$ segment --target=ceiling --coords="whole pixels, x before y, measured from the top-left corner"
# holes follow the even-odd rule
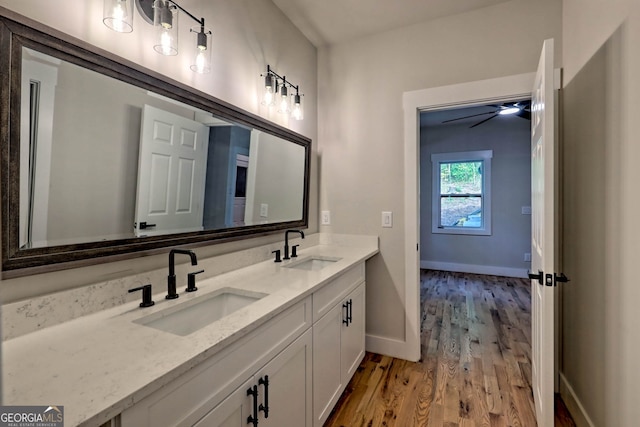
[[[446,16],[453,15],[505,2],[511,0],[320,0],[272,0],[316,47],[342,42]]]

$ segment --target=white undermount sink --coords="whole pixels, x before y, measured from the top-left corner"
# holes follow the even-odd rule
[[[303,270],[316,271],[320,270],[328,266],[333,264],[341,259],[336,257],[318,256],[308,256],[295,261],[293,261],[288,264],[282,266],[288,268],[294,268]]]
[[[177,335],[186,336],[220,319],[265,297],[267,294],[231,288],[224,288],[202,296],[135,320],[133,322]]]

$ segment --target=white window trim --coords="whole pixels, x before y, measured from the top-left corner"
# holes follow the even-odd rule
[[[447,153],[439,153],[431,155],[432,167],[432,233],[441,234],[476,235],[491,235],[491,226],[492,222],[491,209],[491,161],[493,154],[493,150],[482,150],[478,151],[474,151]],[[440,182],[440,163],[457,162],[462,162],[465,161],[484,161],[483,169],[482,210],[482,227],[477,228],[451,227],[444,227],[440,225],[440,205],[441,201]]]

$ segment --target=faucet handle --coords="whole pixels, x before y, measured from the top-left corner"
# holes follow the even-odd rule
[[[195,285],[195,275],[199,274],[204,272],[204,270],[199,270],[199,271],[188,273],[187,278],[188,278],[187,282],[188,282],[186,290],[186,292],[192,292],[197,291],[198,288]]]
[[[297,248],[300,246],[298,245],[293,245],[292,248],[291,258],[294,258],[298,256],[297,253]]]
[[[281,252],[278,248],[278,250],[275,250],[271,252],[275,254],[275,258],[274,262],[276,263],[278,263],[282,262],[281,257]]]
[[[156,303],[152,299],[152,284],[148,284],[143,286],[130,289],[127,291],[130,293],[142,290],[142,302],[138,305],[141,307],[149,307],[154,305]]]

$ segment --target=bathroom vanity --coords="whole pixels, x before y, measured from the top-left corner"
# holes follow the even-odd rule
[[[4,404],[53,404],[65,406],[65,425],[100,426],[115,418],[123,426],[239,426],[252,425],[285,427],[322,426],[364,356],[365,324],[365,261],[378,252],[377,237],[344,236],[340,239],[320,239],[319,244],[303,248],[295,259],[277,264],[271,259],[199,281],[197,292],[184,293],[185,278],[179,278],[180,297],[174,300],[164,300],[165,284],[154,284],[154,306],[140,309],[138,300],[7,340],[3,345]],[[214,305],[235,306],[220,317],[202,321],[196,313],[202,303],[214,310]]]

